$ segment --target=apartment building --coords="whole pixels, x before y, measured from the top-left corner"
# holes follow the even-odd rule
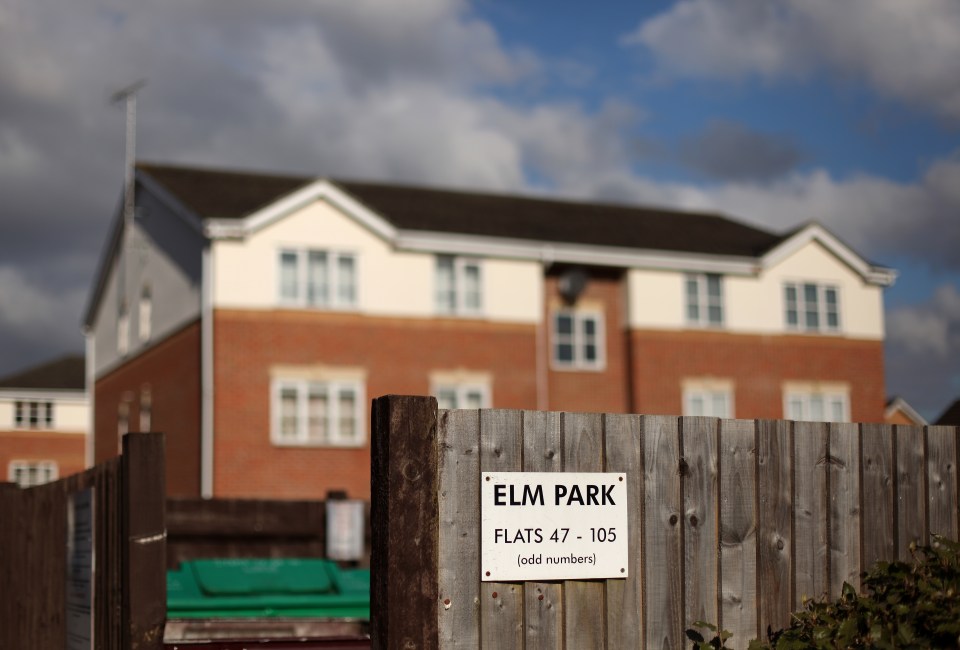
[[[82,356],[68,356],[35,366],[0,379],[0,466],[5,474],[3,480],[17,484],[21,487],[30,487],[52,481],[84,469],[87,446],[87,433],[90,423],[90,408],[85,391],[85,364]]]
[[[115,454],[123,432],[141,429],[167,433],[169,492],[181,495],[289,498],[317,497],[334,488],[362,498],[369,495],[369,399],[386,393],[433,394],[446,409],[483,407],[879,422],[884,420],[883,289],[894,281],[895,271],[872,264],[815,222],[785,234],[768,232],[719,215],[390,185],[141,164],[136,169],[136,210],[128,226],[118,213],[85,315],[88,369],[95,406],[94,455],[97,461]]]

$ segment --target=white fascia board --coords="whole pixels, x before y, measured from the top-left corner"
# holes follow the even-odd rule
[[[148,172],[137,170],[136,175],[137,181],[151,194],[174,214],[187,224],[190,228],[201,234],[205,234],[201,218],[181,202],[150,176]]]
[[[888,405],[885,411],[885,416],[890,417],[895,411],[900,410],[904,411],[910,418],[921,425],[928,425],[928,422],[908,403],[902,397],[897,397]]]
[[[317,200],[325,200],[387,241],[394,241],[397,232],[393,225],[351,197],[334,184],[325,179],[319,179],[297,190],[266,207],[238,220],[231,219],[207,220],[205,232],[212,239],[229,238],[244,238],[248,235],[275,222]]]
[[[396,239],[395,244],[398,249],[407,251],[532,260],[548,263],[561,263],[616,267],[692,271],[749,276],[756,275],[758,268],[757,260],[752,258],[586,245],[531,241],[527,240],[460,235],[440,232],[402,231]]]
[[[20,389],[13,388],[9,389],[0,389],[0,399],[18,401],[55,401],[59,403],[70,403],[83,404],[87,402],[87,397],[84,389]]]
[[[769,268],[779,263],[813,241],[817,241],[857,273],[869,283],[881,286],[889,286],[893,284],[897,276],[896,270],[870,265],[864,259],[822,226],[812,222],[769,251],[761,258],[763,268]]]

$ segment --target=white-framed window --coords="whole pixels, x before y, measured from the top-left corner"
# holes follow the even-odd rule
[[[151,388],[146,385],[141,388],[139,402],[139,431],[144,432],[150,432],[152,424],[152,395]]]
[[[358,306],[358,275],[356,255],[351,252],[286,248],[280,250],[278,259],[279,277],[278,295],[281,304],[306,307],[348,309]]]
[[[786,419],[798,421],[831,422],[850,422],[850,413],[849,394],[847,390],[839,387],[834,388],[828,387],[820,388],[786,387],[784,393],[784,415]]]
[[[139,301],[138,320],[138,338],[141,343],[146,342],[150,339],[152,332],[152,291],[149,285],[144,285],[141,290]]]
[[[363,383],[355,380],[334,380],[276,379],[273,383],[271,440],[278,445],[307,446],[338,446],[353,447],[363,445],[367,439],[363,416],[365,400]]]
[[[723,325],[724,315],[722,277],[718,274],[687,274],[685,283],[686,291],[686,320],[688,324],[701,327],[719,327]]]
[[[604,319],[602,312],[566,309],[555,310],[551,319],[552,341],[552,361],[555,368],[589,369],[596,370],[604,368],[605,361]]]
[[[129,314],[126,306],[123,306],[118,314],[117,329],[117,352],[122,356],[127,354],[129,350],[130,330]]]
[[[734,399],[733,382],[720,380],[694,380],[683,383],[683,416],[703,416],[729,419],[734,417]]]
[[[445,314],[474,315],[480,314],[483,309],[483,289],[481,265],[479,260],[448,255],[437,255],[435,265],[435,305],[438,313]]]
[[[479,409],[491,407],[491,402],[489,385],[480,383],[442,383],[433,386],[431,392],[437,399],[439,409]]]
[[[58,478],[58,464],[51,460],[31,461],[25,460],[12,460],[8,466],[8,481],[15,483],[22,488],[30,487],[54,481]]]
[[[788,330],[811,332],[838,332],[841,327],[839,301],[839,289],[833,285],[807,282],[789,282],[784,285],[785,322]]]
[[[52,429],[54,425],[54,405],[52,401],[21,401],[17,400],[14,405],[14,428],[23,429]]]

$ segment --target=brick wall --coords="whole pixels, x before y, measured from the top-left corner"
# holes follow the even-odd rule
[[[851,420],[857,422],[882,422],[884,418],[884,366],[882,342],[844,339],[839,337],[792,335],[770,336],[744,335],[694,330],[676,332],[656,331],[634,331],[629,335],[633,354],[634,411],[648,414],[678,414],[682,412],[681,381],[686,378],[712,377],[729,379],[734,382],[735,404],[734,415],[739,418],[783,418],[783,381],[846,382],[850,389]]]
[[[200,324],[195,322],[178,332],[157,343],[119,368],[97,380],[95,390],[95,431],[94,450],[95,462],[100,462],[118,454],[118,421],[120,405],[125,403],[129,411],[129,431],[139,431],[141,401],[148,390],[151,407],[150,430],[166,434],[166,481],[168,494],[172,496],[200,496]]]
[[[362,449],[320,447],[278,447],[270,443],[270,366],[275,365],[315,365],[361,367],[367,371],[366,394],[368,400],[384,394],[429,394],[431,372],[455,370],[483,371],[491,374],[493,406],[500,408],[536,409],[536,327],[459,319],[422,320],[382,318],[325,312],[284,310],[265,312],[217,310],[215,318],[215,495],[223,497],[322,498],[328,490],[343,489],[352,497],[369,498],[370,484],[369,435]],[[364,431],[369,429],[369,405],[365,406]]]
[[[621,413],[630,411],[627,339],[625,335],[626,308],[624,274],[619,271],[612,272],[602,269],[591,269],[585,288],[574,304],[567,306],[558,292],[558,281],[565,268],[552,269],[545,279],[545,304],[544,321],[546,330],[544,353],[550,368],[548,374],[549,410]],[[605,365],[599,370],[555,369],[552,363],[552,313],[562,307],[597,309],[603,310],[605,329]]]
[[[8,430],[0,432],[0,481],[7,481],[10,462],[14,460],[33,461],[56,461],[58,468],[58,476],[61,478],[85,469],[85,446],[86,436],[82,434],[39,430]]]

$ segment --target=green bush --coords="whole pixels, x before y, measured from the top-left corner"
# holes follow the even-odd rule
[[[936,536],[931,546],[919,547],[911,544],[912,563],[899,562],[878,562],[863,577],[864,594],[858,594],[851,585],[844,583],[840,598],[835,601],[809,601],[794,617],[789,627],[776,631],[767,630],[767,641],[750,641],[749,650],[783,650],[861,648],[960,648],[960,544]],[[696,650],[725,649],[731,634],[708,623],[698,622],[694,626],[708,631],[709,641],[695,628],[685,632]]]

